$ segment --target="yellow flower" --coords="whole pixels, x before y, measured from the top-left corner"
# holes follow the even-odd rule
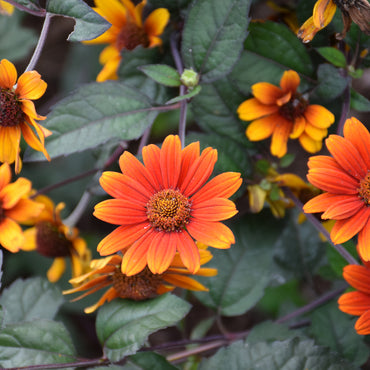
[[[154,47],[162,44],[162,40],[159,37],[163,32],[169,20],[169,13],[167,9],[163,8],[156,9],[146,18],[144,22],[142,17],[143,9],[146,4],[146,0],[141,1],[136,7],[130,0],[95,0],[95,11],[112,24],[108,30],[96,39],[84,42],[87,44],[109,44],[100,55],[100,62],[104,67],[98,75],[96,81],[101,82],[110,79],[118,79],[117,70],[121,61],[121,57],[120,53],[123,49],[132,50],[140,45],[144,47]]]
[[[30,251],[35,250],[42,255],[48,257],[55,259],[47,274],[49,281],[54,282],[58,281],[64,272],[66,267],[65,258],[71,258],[72,276],[76,277],[89,271],[89,266],[91,259],[91,252],[87,247],[86,242],[78,236],[78,232],[77,228],[70,228],[63,223],[60,217],[60,212],[64,207],[64,203],[59,203],[56,207],[51,199],[46,196],[40,195],[35,198],[36,201],[44,205],[44,210],[35,221],[35,226],[25,231],[24,233],[26,240],[22,247],[23,250]]]
[[[315,4],[313,11],[313,16],[308,19],[301,27],[298,31],[297,35],[305,43],[309,42],[313,39],[317,32],[326,27],[332,20],[336,11],[337,7],[341,10],[344,25],[344,29],[338,38],[344,38],[351,25],[352,20],[359,26],[362,31],[369,35],[370,35],[370,27],[369,23],[370,15],[370,4],[365,0],[357,0],[353,1],[341,0],[318,0]]]
[[[18,178],[14,183],[10,183],[11,179],[11,172],[9,164],[5,163],[0,166],[0,245],[2,246],[11,252],[18,252],[22,247],[25,240],[24,234],[19,224],[27,223],[40,214],[44,206],[28,198],[28,194],[31,192],[31,182],[25,178]]]
[[[192,275],[184,265],[179,254],[177,252],[174,258],[167,270],[160,274],[153,274],[147,267],[136,275],[128,276],[121,272],[122,256],[118,255],[114,255],[91,262],[91,271],[86,274],[69,281],[74,285],[78,284],[78,287],[62,292],[68,294],[84,291],[87,292],[73,300],[78,300],[103,288],[109,287],[96,304],[85,309],[85,313],[91,313],[106,302],[118,298],[132,299],[138,301],[152,298],[156,296],[174,290],[176,286],[185,289],[200,291],[208,291],[208,289],[200,283],[189,276]],[[196,243],[199,249],[200,259],[200,264],[203,265],[212,259],[212,255],[203,243]],[[201,267],[194,275],[203,276],[215,276],[218,269]]]
[[[21,160],[19,155],[21,135],[22,133],[26,142],[34,149],[42,152],[48,160],[51,160],[44,146],[45,137],[49,136],[51,132],[38,124],[35,120],[43,120],[46,118],[37,114],[32,100],[39,99],[45,92],[47,85],[41,78],[38,72],[34,71],[28,71],[21,75],[17,82],[17,72],[13,64],[4,58],[0,63],[0,162],[5,162],[11,164],[15,161],[15,172],[19,173],[22,165]]]
[[[0,0],[0,14],[4,15],[8,15],[9,16],[13,14],[14,10],[14,6],[5,1]]]

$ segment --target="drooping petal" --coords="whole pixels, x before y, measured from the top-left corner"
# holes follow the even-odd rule
[[[0,63],[0,87],[8,89],[12,89],[16,82],[17,78],[17,72],[15,67],[11,62],[6,59],[2,59]]]
[[[13,207],[5,211],[6,216],[10,218],[19,223],[24,223],[28,222],[33,219],[34,219],[40,214],[44,207],[44,205],[29,199],[20,199]]]
[[[173,259],[176,252],[176,240],[173,236],[177,233],[167,232],[156,232],[150,244],[147,254],[147,260],[148,266],[150,270],[153,274],[160,274],[167,270],[171,263]]]
[[[327,26],[331,21],[334,16],[337,7],[336,7],[335,3],[331,0],[318,0],[315,4],[313,11],[313,20],[314,24],[316,27],[321,29]]]
[[[254,84],[251,89],[254,96],[256,98],[262,103],[268,105],[276,104],[277,99],[278,99],[284,94],[280,88],[270,83],[264,82],[261,82]]]
[[[300,78],[297,72],[293,70],[289,70],[284,72],[282,77],[280,81],[280,85],[284,93],[290,92],[295,93],[300,83]]]
[[[181,142],[179,136],[175,135],[168,135],[164,141],[161,149],[160,158],[160,163],[162,178],[162,182],[165,188],[172,189],[176,189],[178,181],[180,175],[181,165]]]
[[[276,156],[280,158],[284,156],[287,152],[287,144],[289,136],[292,131],[293,127],[293,123],[289,121],[284,119],[281,117],[277,125],[276,126],[272,135],[272,139],[270,148],[271,154]]]
[[[267,138],[272,135],[277,125],[280,118],[280,115],[277,113],[253,121],[249,125],[246,130],[246,134],[247,138],[251,141],[258,141],[263,140]]]
[[[7,185],[10,183],[11,179],[11,172],[10,167],[8,163],[4,163],[4,164],[0,166],[0,191]]]
[[[200,254],[197,246],[194,241],[186,231],[174,233],[174,239],[176,239],[176,245],[182,262],[187,269],[193,274],[197,273],[200,267]]]
[[[181,288],[190,290],[199,291],[207,291],[209,290],[205,286],[194,279],[190,278],[191,277],[181,275],[179,274],[175,274],[165,273],[163,276],[163,280],[164,280],[173,285]]]
[[[29,145],[34,149],[41,152],[45,155],[46,159],[50,161],[50,157],[46,150],[44,145],[36,136],[33,130],[26,124],[21,124],[21,131],[25,140],[27,143]]]
[[[96,81],[99,82],[103,82],[107,80],[117,80],[118,78],[117,72],[122,59],[121,56],[118,51],[114,46],[108,46],[102,52],[100,60],[105,59],[107,54],[113,54],[112,56],[103,63],[102,64],[104,65],[102,69],[97,76]]]
[[[358,265],[348,265],[343,268],[343,277],[352,287],[361,292],[370,295],[370,274],[370,270],[364,266]],[[369,297],[369,303],[370,301],[370,296]]]
[[[30,191],[32,186],[31,181],[25,178],[20,177],[15,182],[11,183],[5,187],[0,191],[0,198],[2,203],[2,207],[5,211],[15,206],[23,196],[24,196]]]
[[[21,135],[21,130],[19,126],[15,126],[5,127],[0,126],[0,162],[4,163],[5,162],[9,164],[14,163],[19,155],[19,151]]]
[[[93,312],[98,308],[103,305],[106,301],[109,302],[114,299],[120,297],[119,293],[113,288],[115,287],[112,287],[108,289],[99,300],[97,303],[84,309],[84,312],[88,314]]]
[[[240,104],[237,110],[240,119],[246,121],[250,121],[278,112],[279,108],[275,103],[271,105],[267,105],[262,103],[256,98],[252,98],[247,100]]]
[[[6,249],[13,253],[19,251],[24,241],[24,236],[21,227],[17,223],[12,220],[8,218],[3,218],[0,224],[0,245]]]
[[[37,114],[35,106],[33,102],[33,101],[25,99],[21,101],[22,105],[22,110],[29,118],[33,119],[42,120],[46,119],[46,117]],[[30,120],[31,124],[32,123],[34,122]]]
[[[322,146],[322,141],[317,141],[313,139],[305,133],[303,133],[303,134],[299,136],[299,141],[301,145],[307,152],[311,153],[315,153],[321,150]]]
[[[320,28],[317,28],[314,23],[313,17],[309,17],[300,28],[297,33],[297,37],[301,39],[303,43],[307,43],[311,41],[314,37],[319,30],[320,32]]]
[[[57,257],[59,258],[55,258],[52,264],[47,273],[47,277],[50,282],[54,283],[58,281],[60,279],[64,272],[66,268],[66,262],[64,258],[62,257]]]
[[[19,99],[29,99],[33,100],[38,99],[45,93],[47,87],[47,83],[41,79],[41,77],[39,73],[35,71],[29,71],[22,74],[19,78],[17,83],[17,87],[15,92]]]
[[[370,310],[370,296],[361,292],[353,291],[355,292],[349,292],[344,294],[338,299],[339,309],[344,312],[353,315],[361,315],[366,311]]]
[[[168,10],[164,8],[158,8],[153,11],[146,19],[144,23],[144,27],[145,33],[149,35],[149,37],[152,36],[158,36],[162,34],[165,28],[168,23],[170,16],[170,14]]]
[[[200,202],[193,202],[192,206],[192,210],[191,214],[194,220],[213,221],[219,221],[228,219],[232,217],[239,212],[236,209],[235,204],[230,200],[222,198],[213,198],[208,200]]]

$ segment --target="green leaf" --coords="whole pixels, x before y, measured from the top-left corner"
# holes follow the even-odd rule
[[[138,302],[127,300],[115,300],[101,307],[98,313],[96,321],[96,329],[99,340],[104,347],[104,354],[112,361],[117,361],[128,355],[134,354],[144,343],[148,336],[158,330],[174,325],[188,313],[190,306],[187,302],[171,294],[165,294],[155,299]]]
[[[74,30],[68,37],[68,41],[81,41],[94,39],[99,36],[111,27],[111,24],[108,22],[91,8],[82,0],[48,0],[46,8],[47,12],[72,18],[75,20],[75,25]]]
[[[22,280],[17,280],[8,288],[4,290],[0,298],[0,305],[5,309],[4,318],[4,322],[6,325],[16,323],[23,321],[32,321],[39,318],[48,319],[53,319],[59,308],[64,301],[64,298],[58,288],[45,279],[38,277]]]
[[[295,338],[285,341],[276,341],[272,343],[267,343],[263,342],[251,344],[247,342],[238,341],[228,347],[220,349],[214,356],[201,362],[198,370],[223,370],[225,369],[232,370],[246,369],[281,370],[354,370],[359,369],[354,365],[349,363],[341,358],[336,354],[331,353],[327,348],[315,345],[312,340]]]
[[[196,297],[204,304],[216,310],[221,314],[227,316],[232,316],[241,315],[251,308],[260,300],[264,293],[264,290],[270,281],[270,270],[272,263],[272,248],[280,232],[282,226],[282,222],[278,221],[268,214],[258,214],[260,215],[245,216],[236,223],[233,228],[236,242],[230,249],[224,250],[213,249],[212,253],[214,256],[208,266],[218,268],[218,275],[213,277],[199,278],[204,285],[209,289],[209,293],[201,292],[195,292]]]
[[[63,325],[57,322],[45,320],[34,320],[31,322],[25,322],[7,326],[0,330],[0,366],[5,368],[48,364],[67,363],[76,360],[74,356],[75,352],[71,338]]]
[[[335,277],[339,277],[341,278],[343,273],[343,269],[348,263],[349,262],[343,258],[332,246],[331,244],[327,243],[326,253],[331,270],[335,273]],[[356,244],[351,240],[348,241],[344,243],[343,244],[344,248],[356,259],[358,255],[357,254]]]
[[[246,343],[251,344],[262,342],[270,342],[287,340],[297,336],[296,331],[290,330],[287,326],[269,321],[265,321],[253,327],[249,334],[246,340]]]
[[[162,64],[157,64],[155,65],[145,65],[138,68],[142,72],[155,81],[166,86],[172,87],[176,87],[181,85],[180,76],[176,69],[170,66]]]
[[[69,96],[55,105],[44,125],[54,133],[46,141],[46,148],[51,158],[95,148],[111,139],[131,140],[140,137],[145,130],[155,119],[157,112],[150,111],[151,105],[148,98],[135,89],[119,82],[113,81],[108,81],[103,83],[92,83],[81,87]],[[33,151],[26,154],[25,161],[45,160],[43,153]]]
[[[128,363],[132,363],[136,365],[139,369],[146,370],[176,370],[177,368],[169,363],[164,357],[156,353],[152,352],[142,352],[129,357],[128,359]]]
[[[187,99],[189,99],[199,94],[201,90],[201,86],[199,85],[197,86],[196,86],[186,94],[181,96],[176,97],[172,99],[171,99],[164,104],[168,104],[167,105],[171,104]]]
[[[41,9],[40,5],[38,0],[15,0],[15,2],[25,7],[34,11],[40,11]]]
[[[340,311],[336,302],[333,302],[320,308],[313,312],[310,330],[318,344],[329,347],[334,351],[338,353],[341,357],[346,358],[354,364],[360,366],[365,363],[369,355],[369,348],[364,342],[364,337],[357,334],[354,328],[354,324],[356,319]]]
[[[351,100],[350,104],[351,108],[357,111],[362,112],[369,112],[370,110],[370,103],[369,99],[368,99],[361,94],[352,89],[351,90]]]
[[[250,23],[249,28],[250,33],[245,43],[245,48],[251,52],[275,62],[282,66],[292,69],[299,73],[309,76],[313,75],[313,65],[305,47],[292,31],[287,26],[270,21],[262,23]]]
[[[191,8],[188,14],[182,36],[182,52],[185,68],[191,68],[201,74],[201,82],[208,83],[217,80],[229,73],[239,58],[243,47],[243,43],[247,35],[247,30],[249,19],[247,15],[251,1],[249,0],[197,0]]]
[[[316,48],[316,51],[324,58],[332,64],[337,67],[345,68],[347,63],[344,54],[340,51],[339,50],[332,47],[318,47],[320,48]]]

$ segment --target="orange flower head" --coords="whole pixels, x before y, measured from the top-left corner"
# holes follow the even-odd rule
[[[25,242],[21,249],[28,251],[35,250],[42,255],[54,259],[53,263],[47,274],[49,281],[54,282],[58,281],[64,272],[66,267],[65,258],[70,258],[72,266],[72,276],[77,277],[88,271],[91,258],[91,253],[83,239],[79,237],[77,228],[71,228],[64,224],[60,217],[60,213],[64,207],[64,203],[59,203],[56,207],[51,199],[46,196],[40,195],[34,199],[45,207],[43,211],[34,221],[35,226],[24,231],[25,238]]]
[[[45,137],[49,136],[51,132],[38,124],[35,120],[43,120],[46,118],[37,114],[32,100],[40,98],[45,92],[47,85],[36,71],[28,71],[21,75],[17,82],[17,72],[13,64],[4,58],[0,63],[0,162],[5,162],[11,164],[15,161],[15,172],[19,173],[22,165],[21,160],[19,155],[21,135],[22,134],[26,142],[34,149],[42,152],[49,161],[50,159],[44,145]]]
[[[19,224],[26,224],[30,222],[41,213],[44,207],[43,205],[28,198],[32,186],[31,182],[25,178],[18,178],[15,182],[11,183],[11,172],[9,164],[5,163],[0,166],[0,245],[11,252],[17,252],[22,248],[25,241],[25,236]]]
[[[239,106],[237,111],[240,119],[246,121],[252,121],[246,129],[246,135],[249,140],[254,141],[260,141],[272,136],[271,146],[270,149],[272,154],[280,158],[284,156],[287,152],[287,146],[288,138],[294,139],[298,138],[303,148],[310,153],[314,153],[320,150],[322,146],[322,140],[327,134],[327,129],[334,121],[334,115],[325,108],[319,105],[310,105],[306,98],[297,91],[300,81],[299,75],[294,70],[290,70],[284,72],[280,82],[280,87],[264,82],[257,83],[252,86],[252,93],[255,97],[245,101]]]
[[[358,334],[363,335],[370,334],[370,271],[369,266],[353,265],[346,265],[343,270],[343,278],[357,291],[353,291],[345,293],[338,300],[340,310],[348,314],[360,316],[355,325],[355,328]]]
[[[0,1],[0,13],[1,15],[5,15],[9,16],[13,14],[14,10],[14,6],[5,1],[1,0]]]
[[[149,48],[161,45],[162,41],[159,36],[162,34],[169,20],[170,15],[167,9],[161,8],[155,10],[143,21],[142,15],[146,0],[141,1],[136,7],[130,0],[95,0],[95,11],[112,24],[108,30],[96,39],[84,42],[87,44],[109,44],[100,55],[100,62],[104,67],[97,77],[97,82],[102,82],[111,79],[118,79],[117,72],[121,59],[120,53],[123,49],[132,50],[141,45],[142,47]]]
[[[315,156],[310,158],[308,163],[309,171],[307,177],[310,183],[324,191],[324,193],[317,196],[305,204],[304,211],[308,213],[323,213],[320,218],[336,220],[335,224],[331,231],[331,240],[337,244],[347,241],[358,233],[358,252],[364,261],[370,261],[370,248],[369,244],[370,230],[370,157],[369,149],[370,145],[370,134],[363,124],[355,118],[349,118],[344,124],[344,137],[336,135],[330,135],[326,140],[326,146],[332,156]]]
[[[78,287],[62,292],[68,294],[87,291],[82,295],[74,300],[78,300],[103,288],[109,287],[96,304],[85,309],[85,313],[91,313],[106,302],[118,298],[131,299],[137,301],[153,298],[161,294],[171,291],[177,287],[185,289],[200,291],[207,291],[208,289],[190,276],[191,274],[185,267],[178,253],[176,253],[174,258],[168,268],[160,274],[154,274],[146,267],[136,275],[128,276],[121,272],[122,256],[118,255],[114,255],[98,260],[91,261],[91,271],[83,275],[69,281]],[[212,259],[212,255],[203,244],[198,243],[200,258],[200,264],[203,265]],[[217,269],[201,267],[195,275],[202,276],[213,276],[217,274]]]
[[[212,173],[217,157],[217,150],[208,147],[200,153],[199,142],[193,143],[182,149],[179,137],[171,135],[164,140],[161,150],[157,145],[148,145],[142,149],[143,164],[127,151],[120,157],[119,163],[122,174],[113,172],[104,172],[99,181],[104,190],[116,199],[106,200],[96,205],[94,215],[101,220],[120,226],[100,242],[97,249],[103,257],[120,251],[125,251],[122,261],[122,273],[129,276],[139,273],[147,266],[152,273],[161,274],[169,267],[177,250],[185,266],[194,274],[200,267],[199,253],[194,240],[216,248],[228,248],[235,242],[233,232],[220,221],[228,219],[237,213],[235,204],[228,198],[237,191],[241,184],[240,174],[230,172],[221,174],[206,183]]]
[[[357,24],[364,33],[370,35],[370,26],[369,22],[370,16],[370,5],[367,0],[318,0],[315,4],[313,11],[313,16],[308,19],[301,27],[298,31],[297,36],[305,43],[312,41],[317,32],[326,27],[332,20],[335,14],[337,7],[341,10],[344,27],[343,31],[337,35],[337,39],[343,39],[350,28],[352,20]]]

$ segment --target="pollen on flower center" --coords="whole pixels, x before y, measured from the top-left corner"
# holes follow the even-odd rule
[[[13,92],[7,89],[0,88],[0,126],[7,127],[12,126],[16,126],[24,121],[24,114],[22,110],[21,103]]]
[[[147,216],[152,226],[162,231],[178,231],[184,228],[189,221],[191,210],[191,203],[188,198],[181,194],[179,191],[171,189],[167,189],[158,192],[152,196],[147,204]]]
[[[116,45],[117,49],[121,51],[123,49],[132,50],[139,45],[141,45],[144,47],[149,47],[149,39],[144,29],[133,22],[129,21],[123,26],[118,36],[116,41]]]
[[[114,289],[119,293],[120,297],[132,299],[137,301],[152,298],[157,295],[157,288],[161,285],[162,281],[162,274],[154,274],[146,267],[144,270],[137,274],[132,276],[127,276],[121,272],[120,268],[116,268],[112,276],[113,284]]]
[[[364,178],[360,180],[359,196],[362,198],[366,205],[370,205],[370,171],[369,171]]]
[[[279,112],[282,116],[290,121],[294,121],[297,117],[301,116],[307,108],[308,104],[307,100],[304,99],[301,94],[297,93],[295,93],[289,101],[285,104],[280,107]]]

